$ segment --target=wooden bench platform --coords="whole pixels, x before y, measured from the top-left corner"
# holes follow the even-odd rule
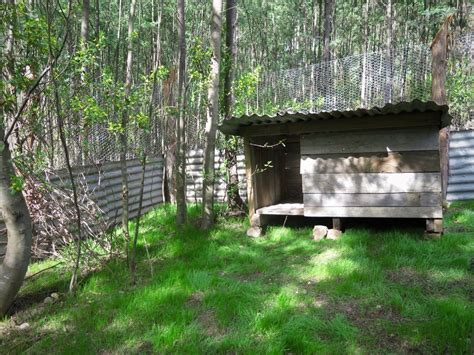
[[[279,204],[271,205],[266,207],[260,208],[256,210],[256,214],[261,215],[281,215],[285,216],[290,215],[297,215],[304,216],[304,203],[281,203]]]

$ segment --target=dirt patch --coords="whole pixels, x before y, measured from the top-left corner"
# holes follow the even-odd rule
[[[334,312],[344,314],[353,325],[367,333],[371,334],[376,340],[375,346],[379,349],[385,351],[391,351],[403,353],[419,353],[422,348],[415,347],[395,334],[387,331],[383,324],[388,322],[393,325],[400,324],[408,321],[401,316],[399,312],[389,307],[378,305],[367,307],[363,307],[354,300],[348,302],[338,303],[333,305]]]
[[[453,289],[461,289],[474,291],[474,280],[470,277],[447,281],[435,281],[432,276],[418,272],[409,267],[403,267],[399,269],[386,272],[386,277],[389,281],[410,287],[421,287],[426,294],[448,294],[452,293]]]
[[[254,273],[238,274],[233,274],[228,276],[231,276],[241,282],[251,282],[256,281],[262,278],[265,274],[262,272],[252,272]]]
[[[410,321],[405,318],[396,310],[382,305],[368,306],[362,305],[360,301],[356,299],[347,299],[341,302],[331,298],[324,294],[315,295],[310,304],[301,305],[301,312],[307,312],[308,307],[316,309],[322,310],[325,318],[329,321],[338,315],[343,315],[350,323],[361,331],[361,334],[370,334],[375,340],[374,347],[382,353],[386,352],[403,353],[422,353],[423,345],[414,346],[407,341],[401,338],[396,334],[389,332],[385,327],[387,323],[394,325],[399,325]]]
[[[219,326],[218,327],[218,322],[216,317],[214,311],[210,310],[207,310],[200,312],[197,318],[197,321],[201,324],[206,335],[214,337],[219,336],[223,334],[223,332]]]
[[[189,307],[191,307],[195,308],[201,306],[204,298],[204,293],[201,291],[196,291],[198,292],[194,292],[189,298],[186,303]]]
[[[470,228],[467,228],[461,225],[456,225],[458,226],[453,226],[445,227],[444,229],[444,233],[470,233],[474,232],[474,230]]]
[[[387,279],[392,282],[401,284],[406,285],[415,285],[428,286],[429,282],[426,276],[416,271],[409,267],[403,267],[396,270],[388,271],[386,274]]]
[[[208,336],[213,336],[213,337],[222,335],[223,333],[222,329],[219,327],[217,319],[213,310],[205,309],[203,305],[203,301],[205,294],[201,291],[197,291],[192,294],[186,302],[187,306],[198,310],[198,314],[196,320],[201,326],[204,332]]]

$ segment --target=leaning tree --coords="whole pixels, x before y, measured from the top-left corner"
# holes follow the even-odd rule
[[[45,73],[44,71],[19,103],[17,95],[17,88],[14,84],[18,79],[19,72],[16,67],[14,48],[15,37],[17,32],[17,8],[14,0],[8,0],[1,9],[6,20],[2,25],[2,33],[4,37],[3,57],[0,63],[2,70],[2,81],[0,97],[0,202],[0,216],[3,220],[7,231],[6,247],[0,266],[0,316],[5,314],[12,303],[22,283],[29,264],[32,235],[31,221],[29,213],[21,188],[21,179],[16,174],[12,159],[11,144],[14,137],[15,128],[31,94],[38,85]]]

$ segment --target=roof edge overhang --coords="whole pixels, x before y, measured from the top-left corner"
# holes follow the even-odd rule
[[[449,109],[447,105],[439,105],[433,101],[428,101],[415,100],[408,102],[402,102],[394,104],[389,103],[382,107],[375,107],[368,109],[360,108],[355,110],[319,112],[305,110],[299,111],[286,110],[272,115],[260,115],[256,114],[234,117],[225,121],[219,126],[219,130],[226,135],[232,135],[243,136],[245,131],[250,131],[252,126],[264,127],[261,126],[290,125],[293,123],[301,123],[313,121],[324,121],[337,119],[378,118],[382,116],[391,116],[389,118],[395,120],[397,114],[402,114],[436,112],[440,113],[439,118],[437,118],[435,124],[442,128],[450,125],[452,118],[449,113]]]

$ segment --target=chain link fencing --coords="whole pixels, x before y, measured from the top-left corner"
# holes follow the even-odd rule
[[[289,110],[296,111],[305,110],[315,112],[353,110],[359,108],[383,107],[386,103],[395,103],[416,100],[429,100],[431,96],[431,53],[429,45],[419,44],[417,45],[407,45],[394,50],[385,50],[355,55],[310,65],[304,67],[272,72],[264,72],[259,76],[254,96],[243,100],[245,107],[245,114],[268,114]],[[450,78],[457,76],[461,81],[470,82],[472,87],[474,43],[474,31],[455,39],[451,45],[450,58],[448,65],[448,83],[447,92],[448,98],[453,98],[455,93],[449,90],[458,90],[461,83],[450,82]],[[456,120],[468,121],[469,112],[473,112],[467,101],[464,105],[453,105],[451,112]]]
[[[243,114],[269,114],[281,111],[338,111],[364,108],[381,107],[388,103],[395,103],[417,99],[422,100],[429,100],[431,96],[431,52],[428,44],[408,44],[399,48],[366,53],[346,57],[296,68],[270,72],[263,71],[259,74],[251,95],[245,98],[237,97],[237,102],[241,104]],[[474,113],[472,101],[472,89],[474,81],[474,32],[470,32],[453,39],[450,45],[450,59],[448,65],[447,93],[454,129],[470,128],[473,124]],[[101,163],[120,160],[120,144],[119,137],[110,131],[106,124],[97,124],[87,130],[87,137],[80,138],[71,127],[68,132],[68,144],[71,150],[71,158],[73,166]],[[149,130],[145,131],[134,127],[128,129],[128,144],[127,159],[139,158],[139,152],[143,152],[150,156],[157,156],[162,154],[163,135],[168,149],[173,149],[175,130],[175,120],[172,110],[163,109],[157,100]],[[188,92],[186,126],[186,138],[188,149],[202,149],[204,145],[206,90],[195,93],[190,86]],[[55,142],[50,154],[51,168],[63,168],[65,163],[55,128],[53,124],[48,129],[47,136]]]

